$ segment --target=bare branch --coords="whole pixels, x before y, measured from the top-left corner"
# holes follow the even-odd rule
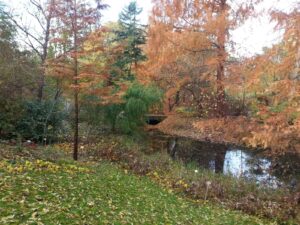
[[[40,11],[46,19],[47,16],[41,4],[38,2],[34,0],[30,0],[30,3],[35,6],[38,10],[39,11]]]
[[[28,13],[29,14],[36,19],[40,26],[43,30],[45,33],[46,29],[43,24],[39,17],[37,17],[39,16],[35,14],[30,12],[31,11],[27,11]]]
[[[42,46],[43,44],[40,40],[28,31],[25,26],[23,26],[13,18],[14,17],[9,14],[10,13],[4,12],[5,15],[14,23],[17,28],[19,28],[19,30],[23,32],[26,36],[31,38],[35,40],[38,44]]]
[[[40,52],[33,44],[30,40],[31,39],[26,40],[28,41],[24,40],[25,44],[29,46],[33,51],[37,53],[40,58],[42,58],[42,54]]]

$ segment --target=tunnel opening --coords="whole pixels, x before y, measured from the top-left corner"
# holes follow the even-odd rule
[[[164,115],[146,115],[146,123],[149,125],[156,125],[160,123],[165,119],[166,119],[166,116]]]

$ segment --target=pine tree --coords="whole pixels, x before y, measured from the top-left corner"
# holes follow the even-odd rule
[[[119,57],[115,65],[130,78],[133,78],[133,72],[132,74],[133,65],[136,70],[139,62],[146,60],[146,57],[141,47],[143,45],[146,43],[146,39],[145,26],[143,26],[138,18],[143,9],[138,7],[136,1],[132,1],[128,6],[123,9],[119,16],[119,22],[120,28],[116,32],[116,41],[122,42],[124,47],[123,54],[119,56]]]

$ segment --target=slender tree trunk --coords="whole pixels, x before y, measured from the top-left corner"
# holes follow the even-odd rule
[[[168,98],[168,107],[170,113],[174,108],[174,107],[178,105],[180,100],[180,91],[177,91],[175,97],[175,99],[173,103],[172,102],[171,98]]]
[[[38,87],[39,85],[38,90],[38,101],[41,102],[43,98],[44,89],[45,83],[45,77],[44,70],[43,68],[39,78]]]
[[[223,81],[224,83],[225,71],[226,50],[225,48],[226,36],[226,23],[225,25],[219,28],[219,31],[217,39],[218,43],[218,55],[217,76],[217,102],[218,112],[219,116],[224,116],[225,114],[225,91]],[[226,21],[227,12],[226,11],[226,0],[221,0],[220,7],[220,15],[223,19],[223,21]]]
[[[43,50],[41,57],[41,65],[42,67],[40,76],[39,81],[38,100],[41,102],[44,96],[45,78],[46,71],[45,70],[45,63],[48,57],[48,49],[50,38],[50,32],[52,19],[52,12],[51,10],[49,14],[46,18],[45,37],[44,42],[42,46]],[[51,0],[51,6],[55,5],[54,4],[54,0]]]
[[[75,109],[75,113],[74,124],[75,124],[74,131],[74,143],[73,158],[74,160],[78,160],[78,152],[79,134],[79,110],[78,95],[78,91],[76,88],[74,94]],[[74,82],[75,86],[77,82]]]
[[[74,33],[74,82],[74,89],[75,87],[74,94],[74,104],[75,108],[74,123],[74,139],[73,158],[74,160],[78,160],[78,153],[79,133],[79,109],[78,94],[79,96],[78,89],[78,57],[77,52],[78,54],[77,37],[77,13],[76,8],[75,10],[75,20],[73,25]],[[75,0],[75,2],[75,8],[77,5]]]
[[[217,70],[217,107],[218,115],[220,116],[224,116],[225,114],[225,91],[223,82],[224,80],[224,66],[223,62],[219,62],[219,64]]]

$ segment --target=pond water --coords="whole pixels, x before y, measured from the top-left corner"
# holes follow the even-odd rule
[[[182,138],[168,137],[163,135],[151,134],[152,142],[159,145],[163,150],[168,152],[174,160],[180,160],[187,164],[194,164],[200,168],[208,169],[217,173],[221,173],[243,179],[255,182],[260,185],[265,185],[274,188],[285,186],[292,188],[298,184],[300,173],[300,156],[295,154],[289,154],[279,157],[268,157],[265,152],[257,150],[248,150],[243,148],[205,142],[196,141],[188,138]]]
[[[272,164],[270,160],[265,158],[255,156],[244,150],[233,149],[229,149],[226,153],[224,163],[223,173],[231,175],[235,177],[243,177],[249,180],[254,181],[259,184],[265,184],[272,187],[276,188],[285,184],[277,177],[271,174]]]

